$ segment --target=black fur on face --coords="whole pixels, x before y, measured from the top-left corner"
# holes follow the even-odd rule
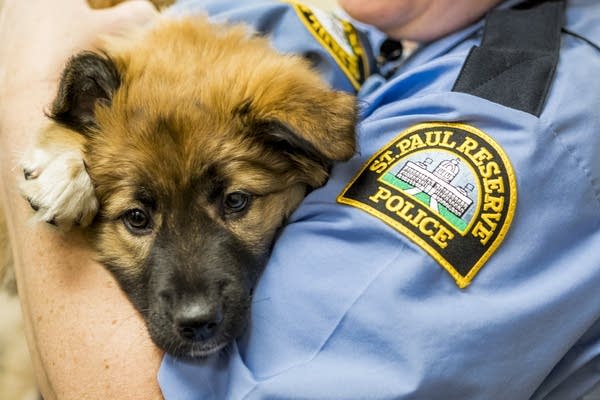
[[[202,357],[217,351],[242,334],[246,326],[251,302],[251,294],[269,254],[272,234],[264,234],[265,247],[256,243],[251,247],[228,228],[228,224],[238,222],[246,216],[243,211],[234,216],[225,209],[227,187],[212,168],[208,168],[203,175],[182,186],[173,185],[173,192],[165,192],[150,183],[146,185],[134,185],[138,188],[130,195],[115,192],[113,199],[125,200],[129,206],[110,217],[99,220],[97,225],[101,260],[114,275],[131,301],[144,318],[149,332],[154,342],[171,355],[182,358]],[[123,256],[129,246],[133,246],[130,261]],[[115,251],[113,256],[107,251],[109,247]]]
[[[203,357],[218,350],[243,333],[246,326],[251,300],[251,293],[267,256],[260,257],[247,250],[242,242],[200,210],[188,214],[189,210],[169,216],[156,235],[150,252],[143,266],[143,273],[134,277],[119,267],[111,269],[132,302],[144,317],[150,334],[157,345],[174,356],[184,358]]]

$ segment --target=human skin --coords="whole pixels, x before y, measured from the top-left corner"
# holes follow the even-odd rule
[[[408,40],[418,42],[427,42],[437,39],[468,25],[480,18],[490,9],[503,0],[368,0],[338,0],[340,5],[349,15],[358,20],[374,26],[391,37],[400,40]]]
[[[0,195],[7,218],[16,267],[18,286],[25,318],[26,332],[41,390],[45,399],[149,399],[162,398],[155,378],[162,355],[148,337],[142,320],[119,289],[114,280],[103,268],[92,260],[92,253],[81,232],[74,231],[62,236],[49,226],[27,223],[31,211],[18,193],[16,182],[19,174],[18,156],[31,146],[36,133],[45,122],[42,112],[51,101],[56,91],[59,73],[67,58],[79,50],[92,47],[98,33],[105,33],[132,23],[142,23],[153,17],[151,5],[140,1],[132,1],[113,10],[90,11],[82,0],[6,0],[0,15],[0,148]],[[482,15],[500,0],[340,0],[340,4],[355,18],[375,25],[395,38],[428,41],[465,26]]]
[[[31,211],[18,193],[16,181],[19,174],[18,159],[32,144],[36,134],[45,121],[43,112],[56,92],[59,73],[68,57],[79,50],[92,48],[97,34],[114,32],[132,24],[142,24],[156,14],[148,3],[136,1],[112,10],[91,11],[83,0],[5,0],[0,16],[0,145],[1,199],[7,218],[27,336],[39,387],[45,399],[162,399],[156,378],[162,355],[149,339],[142,321],[109,274],[94,261],[84,237],[79,231],[60,236],[50,225],[28,223]]]

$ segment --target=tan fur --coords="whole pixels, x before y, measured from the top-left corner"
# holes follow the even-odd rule
[[[274,51],[266,39],[252,36],[244,26],[237,26],[216,30],[201,17],[177,21],[164,20],[154,30],[107,43],[107,52],[123,74],[123,86],[127,89],[117,92],[110,109],[98,107],[97,117],[104,134],[92,137],[87,158],[91,175],[106,218],[115,219],[133,204],[131,189],[145,179],[160,187],[162,192],[175,194],[206,168],[206,162],[223,165],[221,172],[231,180],[233,186],[263,195],[255,203],[249,217],[228,225],[230,230],[244,235],[244,240],[255,240],[252,246],[272,236],[283,220],[297,205],[304,195],[303,184],[318,188],[326,179],[329,172],[299,159],[295,166],[285,158],[238,134],[243,129],[244,119],[235,120],[233,113],[251,98],[254,111],[252,118],[281,120],[293,129],[303,133],[323,154],[333,159],[346,159],[354,153],[354,140],[346,133],[353,131],[353,120],[346,117],[354,113],[354,101],[349,95],[333,93],[316,74],[308,73],[307,64],[301,59],[291,56],[284,57]],[[145,237],[146,245],[140,245],[140,238],[130,239],[131,235],[119,225],[113,228],[104,227],[100,247],[108,249],[107,259],[125,259],[128,265],[138,265],[147,255],[153,236]],[[270,215],[270,203],[281,202],[281,191],[299,185],[287,194],[289,206],[284,215]],[[148,135],[147,131],[158,128],[152,122],[165,119],[164,136]],[[153,93],[153,101],[148,103],[147,92]],[[239,62],[231,63],[232,54]]]
[[[84,135],[57,124],[51,124],[39,137],[35,150],[56,156],[65,152],[82,153],[100,206],[100,220],[94,227],[99,258],[123,279],[142,275],[158,231],[173,222],[172,210],[184,213],[190,201],[218,225],[234,235],[258,257],[267,253],[278,230],[308,191],[323,185],[328,178],[328,162],[349,159],[355,151],[354,128],[356,112],[354,99],[348,95],[332,91],[302,58],[277,54],[266,39],[254,36],[243,26],[214,28],[202,16],[179,20],[161,20],[152,29],[109,40],[103,50],[120,74],[120,85],[109,105],[97,103],[94,116],[98,125],[93,133]],[[202,179],[211,174],[219,175],[226,184],[225,193],[240,191],[252,193],[252,205],[242,218],[223,218],[218,206],[203,189]],[[147,235],[134,235],[123,224],[123,215],[127,210],[144,207],[135,196],[138,190],[151,187],[158,193],[159,203],[152,216],[153,232]],[[298,135],[303,143],[308,143],[309,154],[289,154],[266,145],[259,129],[253,137],[252,128],[259,121],[275,122]],[[74,179],[81,174],[80,166],[65,163],[64,179]],[[111,6],[118,1],[93,1],[96,7]],[[201,225],[191,234],[203,236]],[[153,1],[161,7],[170,1]],[[180,237],[178,242],[186,244],[187,237]],[[191,245],[187,251],[191,254],[197,250]],[[0,265],[0,282],[5,271]],[[26,197],[29,186],[23,186]]]

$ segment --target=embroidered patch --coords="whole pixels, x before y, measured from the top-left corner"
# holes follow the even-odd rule
[[[408,237],[426,251],[450,273],[460,288],[466,287],[502,242],[510,226],[516,207],[517,196],[515,176],[511,164],[502,148],[483,132],[469,125],[458,123],[424,123],[412,127],[404,131],[369,160],[339,196],[337,202],[357,207],[382,220]]]
[[[322,46],[326,49],[336,62],[350,81],[354,88],[358,90],[366,79],[370,74],[367,56],[359,37],[358,33],[351,23],[332,14],[316,9],[313,10],[305,5],[291,1],[287,1],[294,7],[300,19],[306,27]]]

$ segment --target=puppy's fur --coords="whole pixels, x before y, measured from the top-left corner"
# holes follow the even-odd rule
[[[108,268],[142,316],[155,343],[177,357],[200,357],[217,351],[242,333],[247,322],[252,290],[267,259],[276,234],[307,192],[326,183],[331,162],[349,159],[354,152],[355,101],[350,95],[332,91],[302,59],[275,53],[266,39],[252,35],[242,26],[212,26],[202,16],[177,20],[161,20],[154,28],[109,41],[103,51],[81,53],[70,60],[63,73],[58,93],[48,113],[53,122],[40,134],[37,146],[23,162],[24,176],[21,189],[40,219],[66,229],[74,223],[93,228],[99,260]]]

